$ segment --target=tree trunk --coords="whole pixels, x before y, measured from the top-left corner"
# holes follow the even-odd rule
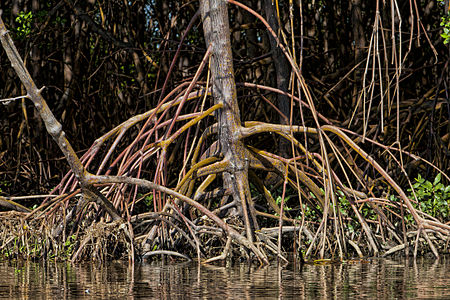
[[[366,42],[362,22],[361,4],[361,0],[351,0],[351,19],[353,31],[352,32],[352,38],[354,42],[355,64],[360,62],[362,60],[365,47],[366,47]],[[358,84],[355,84],[353,93],[352,102],[352,107],[356,106],[358,96],[357,88]],[[356,83],[360,82],[361,74],[360,70],[356,69],[354,75],[354,79]]]
[[[232,191],[232,196],[238,210],[238,214],[243,217],[247,231],[247,236],[251,241],[252,237],[252,229],[258,228],[253,206],[251,202],[251,198],[248,181],[248,162],[244,145],[241,140],[241,125],[239,108],[237,100],[236,88],[233,69],[227,6],[226,0],[202,0],[200,5],[202,16],[205,39],[207,45],[211,45],[211,76],[213,87],[213,98],[215,104],[223,103],[223,107],[219,112],[217,116],[218,122],[218,136],[220,148],[225,160],[228,164],[227,172],[224,172],[223,179],[224,188]]]
[[[274,37],[268,32],[271,47],[273,63],[274,63],[276,74],[276,80],[277,88],[288,93],[291,70],[289,63]],[[290,100],[288,96],[280,93],[277,96],[278,107],[284,116],[280,115],[279,120],[280,124],[289,125],[290,111]],[[271,28],[277,33],[279,32],[279,27],[277,18],[275,15],[275,9],[272,0],[264,0],[264,5],[266,17]],[[280,139],[279,150],[281,155],[287,157],[289,152],[290,143],[284,139]]]

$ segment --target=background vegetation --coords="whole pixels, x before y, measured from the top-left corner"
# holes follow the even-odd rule
[[[436,222],[449,225],[450,102],[449,97],[449,1],[366,1],[362,0],[314,1],[277,1],[271,9],[271,1],[251,0],[244,3],[266,19],[278,37],[277,42],[256,15],[236,5],[228,5],[233,64],[241,122],[252,121],[317,128],[317,122],[338,127],[354,141],[362,151],[374,159],[403,190],[407,191],[414,207]],[[105,134],[134,116],[145,113],[158,106],[162,99],[173,92],[172,100],[193,81],[199,98],[171,110],[159,120],[161,124],[179,114],[199,113],[215,105],[211,97],[203,98],[201,91],[210,86],[207,60],[203,58],[207,49],[197,1],[74,1],[5,0],[1,2],[2,17],[37,87],[43,87],[42,94],[87,168],[93,173],[122,174],[148,179],[176,190],[187,173],[190,148],[215,121],[211,116],[191,127],[162,152],[153,151],[139,168],[129,167],[123,174],[117,162],[129,154],[154,150],[147,143],[137,146],[146,127],[144,118],[116,141]],[[275,154],[283,166],[275,176],[266,169],[256,170],[254,174],[268,189],[277,206],[269,205],[257,180],[250,182],[251,197],[259,214],[251,229],[278,225],[281,210],[289,223],[303,224],[305,240],[283,239],[283,248],[323,257],[336,255],[340,235],[351,241],[345,252],[355,253],[361,250],[357,245],[370,245],[365,253],[378,254],[377,247],[388,251],[395,246],[412,243],[423,228],[411,215],[398,194],[374,166],[336,136],[330,137],[328,152],[324,152],[321,139],[298,130],[289,132],[306,150],[273,132],[246,136],[245,141],[254,148]],[[0,191],[3,196],[46,194],[57,185],[56,193],[70,195],[57,204],[49,200],[36,199],[14,200],[29,209],[40,207],[53,225],[78,204],[76,183],[66,175],[69,169],[56,143],[50,138],[40,117],[30,101],[19,97],[26,93],[3,50],[0,54],[0,95],[3,100],[0,107]],[[156,192],[136,187],[116,188],[104,192],[122,216],[129,219],[149,211],[161,213],[168,198]],[[150,249],[179,249],[188,242],[169,242],[162,232],[150,234],[152,226],[168,221],[154,221],[151,225],[135,229],[140,242],[152,236]],[[63,243],[73,251],[83,247],[73,247],[76,225],[100,220],[102,215],[94,204],[95,214],[89,216],[89,210],[78,210],[80,217],[71,224],[62,237]],[[199,229],[182,219],[185,215],[192,222],[201,216],[181,206],[176,224]],[[334,183],[335,187],[329,192],[324,174],[325,160],[343,184]],[[290,170],[285,177],[281,169],[290,165],[300,168],[314,184],[296,181],[297,172]],[[202,244],[210,243],[212,254],[227,246],[227,238],[203,239]],[[211,210],[227,204],[223,197],[211,198],[204,196],[203,205]],[[338,220],[340,225],[328,231],[337,236],[327,241],[321,224]],[[300,79],[279,48],[283,44],[301,74]],[[166,127],[159,130],[155,122],[152,143],[171,130]],[[375,236],[375,243],[363,234],[364,219]],[[227,180],[219,178],[207,190],[215,193]],[[436,239],[443,241],[449,236],[448,228],[443,226]],[[325,203],[333,203],[334,215],[325,212]],[[191,173],[189,179],[197,189],[201,182]],[[316,109],[298,105],[299,101],[313,103]],[[317,239],[326,246],[309,248]],[[208,135],[205,140],[212,146],[214,138]],[[286,94],[281,94],[266,87],[277,88]],[[444,242],[437,242],[442,249],[448,249]],[[287,160],[297,156],[298,164]],[[117,149],[111,156],[106,155],[110,149]],[[178,122],[172,132],[183,127]],[[343,186],[363,194],[353,194]],[[105,154],[97,157],[94,149]],[[87,233],[90,242],[96,239]],[[313,164],[322,163],[322,169]]]

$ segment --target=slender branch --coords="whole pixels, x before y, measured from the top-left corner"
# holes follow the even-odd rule
[[[62,129],[62,126],[55,117],[41,94],[43,88],[38,89],[25,66],[7,30],[3,21],[0,16],[0,38],[2,45],[5,50],[13,68],[26,89],[28,96],[35,106],[45,124],[47,131],[56,142],[63,153],[72,170],[88,197],[94,200],[109,213],[114,220],[122,219],[117,211],[107,199],[91,185],[87,184],[85,176],[87,172],[84,168],[79,158],[66,137],[65,133]]]
[[[21,96],[10,98],[1,99],[0,102],[1,103],[5,105],[9,104],[12,101],[18,100],[26,98],[30,98],[29,97],[28,95],[23,95],[25,96]]]

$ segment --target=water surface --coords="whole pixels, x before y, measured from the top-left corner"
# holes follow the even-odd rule
[[[17,261],[0,261],[0,299],[199,299],[322,299],[450,299],[450,257],[445,257],[438,260],[431,259],[403,260],[377,259],[344,264],[312,265],[304,265],[301,270],[298,265],[290,264],[285,267],[279,267],[275,264],[265,267],[259,267],[242,264],[227,267],[198,265],[196,262],[171,264],[153,263],[137,264],[133,272],[126,262],[111,262],[101,267],[91,263],[81,263],[77,264],[48,262],[44,263]]]

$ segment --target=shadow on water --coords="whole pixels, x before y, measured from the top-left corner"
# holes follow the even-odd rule
[[[198,265],[194,263],[184,263],[165,265],[148,263],[136,265],[134,272],[123,262],[113,262],[101,267],[91,263],[76,264],[60,263],[11,262],[7,261],[0,262],[0,299],[190,299],[258,299],[262,298],[283,299],[401,299],[408,298],[431,299],[450,299],[450,257],[445,257],[438,260],[419,259],[415,260],[401,260],[377,259],[366,261],[356,261],[351,264],[339,264],[321,265],[307,264],[301,269],[291,264],[284,268],[278,267],[274,264],[262,268],[240,264],[228,267]]]

